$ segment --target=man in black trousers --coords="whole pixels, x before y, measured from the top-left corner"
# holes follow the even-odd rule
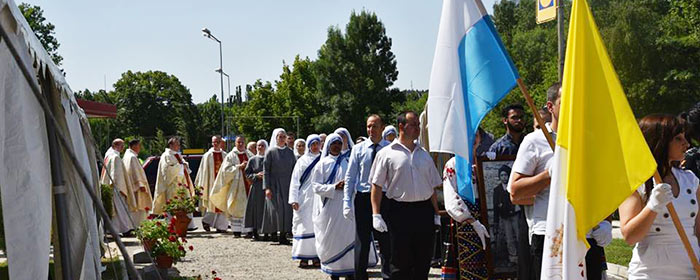
[[[368,279],[367,269],[372,237],[379,242],[382,265],[382,277],[390,280],[390,268],[388,264],[390,260],[390,242],[388,233],[384,232],[373,231],[372,226],[370,195],[371,185],[369,181],[369,174],[374,160],[379,150],[387,146],[389,142],[382,139],[382,132],[384,128],[384,124],[380,116],[375,114],[368,117],[366,125],[368,140],[354,146],[349,159],[348,170],[345,177],[345,184],[343,206],[343,214],[346,219],[355,219],[356,224],[355,257],[355,280],[362,280]]]
[[[428,152],[415,142],[420,132],[418,116],[415,112],[410,111],[401,113],[397,119],[399,134],[399,138],[377,153],[370,174],[370,180],[372,184],[371,197],[373,225],[376,231],[384,232],[389,231],[391,243],[391,279],[427,279],[430,268],[430,263],[433,251],[434,225],[439,225],[438,209],[435,188],[442,184],[442,180]],[[382,200],[384,190],[387,198]]]

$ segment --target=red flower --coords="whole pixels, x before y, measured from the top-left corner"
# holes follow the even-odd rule
[[[220,280],[222,279],[218,277],[214,277],[216,278],[213,278],[213,280]]]
[[[211,272],[214,276],[215,275],[217,274],[215,270],[211,270],[213,271]]]
[[[154,219],[154,215],[150,215],[146,218],[149,220],[150,220]]]
[[[161,222],[160,221],[156,221],[156,223],[154,223],[158,226],[161,226]]]
[[[166,201],[166,204],[169,204],[170,202],[170,200],[168,198]]]
[[[179,247],[178,245],[178,250],[183,251],[185,251],[184,247],[180,245]]]
[[[143,209],[146,211],[150,211],[150,206],[149,208],[148,206]]]
[[[187,240],[183,237],[182,236],[181,240],[183,243],[187,243]]]
[[[176,236],[172,235],[170,235],[168,239],[170,240],[168,241],[174,242],[178,241],[177,240]]]
[[[191,251],[193,251],[194,247],[191,245],[187,248]]]

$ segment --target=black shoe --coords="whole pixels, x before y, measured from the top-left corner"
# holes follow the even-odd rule
[[[188,228],[188,231],[194,231],[198,229],[198,227],[194,227],[192,228]]]
[[[260,241],[270,241],[270,236],[268,234],[264,234],[264,235],[261,239],[260,237]]]
[[[122,237],[133,237],[134,235],[134,230],[130,230],[126,232],[121,234]]]
[[[217,228],[216,233],[227,233],[227,230],[222,230],[218,229]]]
[[[278,233],[272,233],[270,236],[269,242],[270,241],[275,241],[279,240],[277,234]]]
[[[210,232],[211,230],[211,228],[209,224],[207,223],[202,222],[203,228],[206,232]]]
[[[233,232],[234,237],[239,238],[241,237],[241,232]]]
[[[254,237],[254,236],[252,232],[247,233],[244,237],[246,239],[250,239]]]

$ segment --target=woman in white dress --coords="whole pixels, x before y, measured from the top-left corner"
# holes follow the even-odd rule
[[[355,224],[353,219],[345,219],[342,213],[343,209],[343,199],[344,177],[348,167],[348,158],[342,155],[342,139],[339,134],[333,133],[327,137],[322,153],[321,160],[313,170],[312,181],[312,187],[315,193],[313,220],[317,252],[321,262],[321,270],[330,275],[332,279],[339,279],[340,276],[344,276],[348,279],[353,279],[354,269]],[[370,246],[371,250],[368,263],[371,268],[376,265],[377,259],[374,246]]]
[[[290,184],[289,197],[289,203],[294,211],[292,221],[292,232],[293,236],[292,255],[292,259],[300,261],[299,268],[308,268],[308,261],[312,261],[314,267],[320,267],[320,263],[316,252],[313,219],[314,202],[315,196],[312,187],[311,176],[314,168],[320,160],[320,137],[314,133],[308,136],[306,141],[301,140],[307,145],[305,150],[305,154],[298,158],[293,171]],[[302,139],[297,139],[296,143]]]
[[[649,181],[639,187],[637,191],[624,201],[619,210],[623,237],[628,244],[635,244],[632,259],[629,265],[628,277],[632,280],[637,279],[698,279],[666,207],[669,202],[674,206],[696,256],[699,252],[697,232],[699,228],[698,215],[698,179],[692,172],[678,168],[678,164],[682,160],[689,145],[684,136],[684,129],[676,117],[671,115],[649,115],[640,121],[641,130],[656,160],[663,182],[655,182]]]

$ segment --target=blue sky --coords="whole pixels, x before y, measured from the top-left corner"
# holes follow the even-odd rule
[[[67,79],[73,90],[112,88],[112,84],[127,70],[137,71],[160,70],[176,75],[191,92],[195,103],[204,101],[220,91],[219,76],[213,71],[219,67],[218,44],[202,36],[201,29],[207,26],[223,43],[223,70],[230,75],[232,91],[236,85],[252,83],[257,79],[273,81],[279,78],[283,60],[290,64],[297,54],[315,59],[319,48],[325,41],[328,27],[334,25],[343,28],[347,24],[351,11],[365,9],[376,13],[385,26],[388,34],[393,40],[392,49],[396,56],[399,75],[395,86],[404,89],[426,89],[428,85],[442,2],[438,0],[372,0],[342,1],[338,0],[258,1],[69,1],[27,0],[23,2],[41,6],[45,17],[56,26],[56,35],[61,45],[58,52],[64,57],[62,68],[67,72]],[[490,13],[495,0],[483,0]]]

